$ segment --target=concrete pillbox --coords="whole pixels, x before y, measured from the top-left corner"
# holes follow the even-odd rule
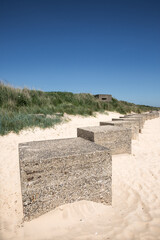
[[[110,149],[112,154],[131,153],[131,141],[132,135],[131,130],[126,128],[115,126],[111,126],[107,125],[109,126],[98,126],[92,127],[78,128],[77,131],[77,136],[94,142],[97,144],[101,145]]]
[[[131,129],[132,135],[132,139],[137,139],[138,137],[139,131],[139,127],[138,122],[134,121],[127,121],[126,119],[126,121],[119,119],[119,121],[112,121],[100,122],[100,126],[108,125],[115,126],[124,127],[130,129]]]
[[[30,220],[51,210],[65,203],[70,203],[81,200],[88,200],[111,205],[112,199],[111,185],[112,179],[112,158],[109,149],[81,138],[71,138],[69,139],[64,139],[43,141],[31,142],[19,144],[19,151],[20,171],[24,220]]]

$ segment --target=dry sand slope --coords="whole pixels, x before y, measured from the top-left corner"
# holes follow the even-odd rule
[[[24,227],[16,227],[21,224],[22,215],[22,211],[18,163],[18,143],[26,141],[48,139],[55,138],[72,137],[76,136],[76,127],[94,125],[98,125],[98,121],[108,120],[112,117],[116,117],[119,115],[111,112],[109,116],[99,114],[97,118],[91,117],[87,118],[77,117],[73,117],[71,121],[63,125],[57,126],[54,130],[49,129],[43,130],[36,129],[34,133],[30,131],[25,131],[18,135],[12,134],[0,138],[1,153],[0,158],[0,203],[1,239],[12,239],[16,235],[15,239],[36,240],[60,240],[58,239],[67,240],[90,240],[94,239],[99,240],[105,239],[116,240],[156,240],[160,239],[160,118],[146,121],[144,127],[142,134],[139,135],[139,140],[132,141],[132,155],[119,155],[113,156],[113,207],[91,202],[83,201],[76,203],[64,205],[30,222],[24,224]]]

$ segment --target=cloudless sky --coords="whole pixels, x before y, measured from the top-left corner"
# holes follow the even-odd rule
[[[70,91],[75,93],[84,92],[95,94],[100,93],[106,93],[111,94],[118,99],[146,105],[160,106],[160,0],[0,0],[0,79],[7,82],[16,87],[25,87],[49,91]]]

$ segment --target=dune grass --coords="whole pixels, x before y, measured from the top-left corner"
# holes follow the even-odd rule
[[[91,115],[95,112],[114,111],[124,114],[129,113],[132,111],[138,113],[145,111],[158,110],[158,108],[147,106],[137,105],[123,101],[119,101],[116,99],[114,97],[110,103],[103,102],[96,99],[93,95],[89,94],[82,93],[78,94],[74,94],[70,92],[47,92],[32,90],[25,88],[22,89],[14,88],[1,82],[0,85],[0,135],[4,135],[12,131],[17,133],[21,130],[28,127],[33,127],[37,126],[42,128],[51,127],[60,122],[64,113],[75,115],[78,114],[87,116]],[[47,115],[54,116],[49,118]],[[60,114],[56,115],[56,113],[61,113],[61,117]]]

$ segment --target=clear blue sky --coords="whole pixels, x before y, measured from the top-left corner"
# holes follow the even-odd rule
[[[56,91],[87,92],[94,94],[99,93],[108,93],[120,100],[125,100],[136,103],[149,105],[160,106],[160,0],[0,0],[0,79],[6,81],[16,87],[24,87],[33,88],[48,91]]]

